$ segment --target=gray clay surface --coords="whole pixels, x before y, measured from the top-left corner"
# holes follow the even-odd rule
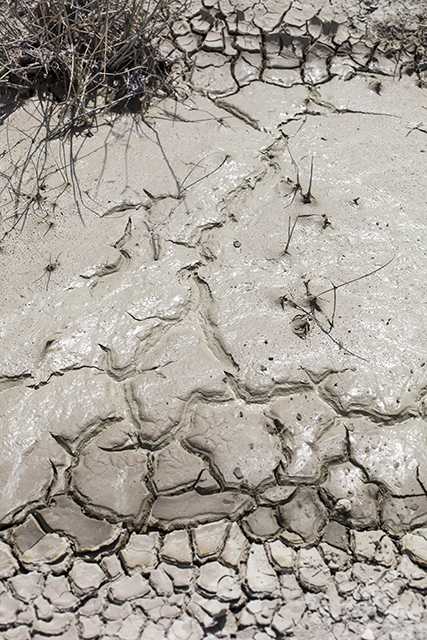
[[[413,640],[427,637],[427,509],[426,162],[427,146],[425,9],[422,2],[288,1],[192,0],[163,46],[174,61],[177,100],[160,96],[144,120],[106,117],[91,137],[79,139],[71,188],[62,189],[64,170],[50,170],[42,200],[28,209],[25,226],[8,234],[14,211],[7,189],[1,195],[2,300],[0,312],[0,637],[5,640],[54,639],[184,640],[223,639]],[[43,119],[34,99],[8,117],[1,133],[9,151],[0,160],[4,185]],[[59,168],[68,144],[50,143],[49,162]],[[22,189],[31,194],[36,187],[35,169],[29,164]]]

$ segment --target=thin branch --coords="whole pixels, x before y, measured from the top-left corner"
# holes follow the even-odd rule
[[[370,272],[350,280],[345,282],[338,285],[334,285],[330,288],[321,292],[322,293],[316,294],[317,298],[329,292],[350,284],[352,283],[368,277],[378,272],[386,267],[393,261],[395,256],[393,256],[388,262]]]
[[[213,173],[223,166],[229,157],[227,153],[220,151],[216,151],[206,155],[197,162],[186,175],[179,185],[177,197],[179,198],[185,191]],[[206,175],[198,179],[184,188],[185,183],[194,170],[198,168],[204,160],[211,156],[216,154],[220,154],[225,155],[220,165]]]
[[[347,353],[365,362],[369,362],[366,358],[362,357],[346,348],[341,342],[337,340],[331,335],[330,330],[325,329],[325,328],[315,315],[296,303],[293,300],[289,303],[294,307],[299,310],[315,322],[319,329],[341,349]],[[286,299],[283,299],[283,302],[290,302]]]
[[[284,303],[288,302],[293,307],[301,311],[308,318],[314,321],[321,331],[331,339],[336,344],[347,353],[368,363],[368,360],[349,350],[339,341],[334,338],[331,334],[334,327],[337,304],[337,290],[342,287],[350,284],[375,274],[386,267],[394,260],[394,255],[389,261],[377,268],[361,276],[352,279],[338,285],[332,283],[332,287],[318,294],[314,295],[310,294],[308,287],[308,280],[304,283],[306,287],[307,295],[310,305],[310,311],[285,296],[281,298],[282,308]],[[316,310],[320,310],[317,300],[321,296],[332,291],[333,293],[333,307],[332,318],[330,319],[325,315],[329,328],[325,327],[316,316]]]

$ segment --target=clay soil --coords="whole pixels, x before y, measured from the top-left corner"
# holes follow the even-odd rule
[[[427,284],[426,182],[427,102],[426,16],[422,3],[265,1],[252,5],[240,0],[191,2],[162,46],[173,62],[174,96],[159,94],[145,116],[105,113],[90,131],[45,143],[46,105],[34,97],[6,115],[1,126],[0,217],[2,291],[0,313],[0,637],[9,640],[32,638],[154,640],[267,639],[413,640],[427,637]]]

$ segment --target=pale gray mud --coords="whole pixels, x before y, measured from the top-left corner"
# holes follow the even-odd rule
[[[0,637],[9,640],[43,639],[198,640],[205,638],[264,640],[287,637],[302,640],[420,640],[427,637],[427,361],[426,106],[427,61],[426,14],[421,3],[209,0],[191,3],[165,46],[175,60],[177,100],[160,97],[145,119],[105,117],[91,137],[49,143],[47,160],[35,153],[18,185],[15,171],[43,131],[43,112],[35,99],[11,114],[2,126],[1,249],[2,286],[0,378]]]

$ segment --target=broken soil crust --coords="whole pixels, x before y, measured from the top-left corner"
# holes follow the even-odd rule
[[[425,191],[422,181],[426,141],[425,91],[410,77],[374,76],[372,67],[344,81],[341,74],[308,83],[308,74],[323,67],[304,55],[294,67],[282,44],[277,54],[288,61],[278,68],[262,49],[262,72],[230,90],[197,78],[203,68],[214,74],[226,52],[215,48],[214,25],[204,46],[203,15],[196,12],[174,39],[196,37],[198,61],[183,100],[160,99],[142,123],[125,117],[81,140],[71,187],[60,193],[62,172],[53,172],[21,231],[6,235],[0,257],[4,276],[0,363],[1,523],[0,573],[6,590],[0,592],[0,628],[90,638],[105,634],[140,638],[218,637],[267,639],[289,633],[303,640],[316,627],[325,637],[390,639],[398,619],[411,639],[424,629],[427,553],[427,433],[425,391],[427,387]],[[7,119],[10,154],[0,159],[5,175],[24,148],[24,131],[32,132],[41,116],[36,102],[31,102]],[[239,56],[230,63],[234,82],[246,48],[256,46],[256,33],[232,33]],[[273,70],[298,72],[298,82],[272,82]],[[254,31],[262,21],[261,8],[247,18]],[[60,143],[50,149],[52,167],[59,164]],[[35,170],[29,169],[23,190],[34,188]],[[316,20],[307,16],[297,29],[315,29]],[[22,569],[30,572],[33,587],[21,585]],[[233,10],[220,7],[231,22]],[[80,203],[84,226],[74,203]]]

